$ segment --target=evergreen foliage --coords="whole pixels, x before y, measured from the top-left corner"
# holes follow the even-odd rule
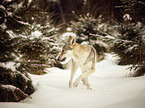
[[[98,20],[93,17],[93,16],[88,13],[84,16],[80,16],[78,20],[79,21],[71,21],[71,26],[73,30],[76,34],[78,36],[77,38],[77,42],[79,43],[83,43],[81,42],[86,41],[91,42],[89,41],[94,40],[98,39],[90,34],[96,34],[97,32],[97,30],[95,29],[97,25],[98,21]]]
[[[122,4],[120,7],[122,7],[124,10],[124,14],[126,14],[126,13],[130,15],[133,21],[133,22],[137,22],[138,21],[143,23],[144,25],[145,23],[145,10],[144,12],[145,8],[145,1],[143,0],[121,0]]]
[[[112,36],[114,32],[113,31],[113,26],[111,25],[109,25],[109,20],[108,22],[104,22],[104,21],[101,15],[97,18],[95,18],[91,15],[88,13],[84,16],[80,16],[78,20],[79,21],[71,21],[71,26],[73,30],[76,34],[77,35],[76,40],[79,43],[91,45],[95,48],[98,55],[103,55],[102,60],[104,57],[104,52],[108,51],[107,50],[107,40],[108,42],[113,39],[115,38]]]
[[[31,27],[30,27],[29,31],[28,31],[22,35],[21,34],[22,40],[19,50],[22,55],[22,57],[21,58],[24,64],[23,67],[24,68],[31,73],[36,74],[43,74],[45,73],[44,70],[46,67],[51,67],[57,65],[57,62],[56,64],[55,59],[58,53],[58,41],[57,43],[58,32],[59,28],[55,28],[54,26],[49,23],[48,23],[44,25],[36,24]],[[26,36],[24,35],[29,33],[29,32],[30,31],[32,32],[28,35]]]
[[[16,34],[19,34],[24,32],[29,26],[28,20],[26,19],[30,16],[28,14],[27,17],[25,17],[23,15],[27,16],[26,15],[27,13],[31,13],[31,15],[34,15],[36,11],[38,12],[36,8],[34,13],[34,10],[32,13],[32,10],[36,7],[32,4],[35,2],[29,2],[26,0],[18,1],[20,0],[11,0],[7,1],[5,0],[1,0],[0,3],[0,48],[0,93],[0,101],[5,102],[16,102],[24,99],[34,92],[34,87],[33,87],[31,79],[28,76],[26,72],[27,71],[21,71],[19,65],[21,66],[22,64],[19,60],[19,54],[17,50],[17,46],[18,47],[21,40],[21,38],[17,37]],[[17,64],[16,62],[17,60]]]
[[[137,72],[135,75],[136,76],[144,75],[142,74],[145,72],[142,73],[137,71],[137,69],[142,70],[141,68],[144,68],[145,64],[144,65],[145,55],[145,48],[144,37],[143,32],[145,31],[145,27],[140,23],[134,24],[136,23],[133,23],[129,24],[124,24],[119,26],[120,35],[118,40],[117,38],[114,42],[114,46],[111,49],[120,56],[119,64],[122,65],[132,65],[134,66],[130,69],[134,68]],[[136,74],[139,73],[140,73],[140,74]]]
[[[1,98],[0,96],[0,101],[5,102],[5,101],[10,102],[14,102],[19,101],[27,97],[34,92],[34,87],[33,87],[31,79],[28,77],[27,73],[22,73],[19,71],[15,69],[18,67],[14,66],[13,66],[15,63],[15,61],[18,56],[18,54],[16,50],[17,42],[18,38],[11,38],[9,34],[4,30],[0,32],[0,49],[1,47],[0,55],[1,53],[0,60],[0,92]],[[9,65],[13,65],[11,67],[10,69]],[[9,63],[11,64],[8,64]]]
[[[34,92],[34,87],[33,87],[31,79],[30,79],[26,73],[22,73],[18,71],[14,71],[10,69],[7,69],[3,67],[0,67],[0,73],[1,71],[0,78],[0,101],[3,102],[16,102],[20,101],[24,99]]]
[[[142,55],[145,55],[140,53],[144,53],[142,50],[143,50],[143,48],[144,44],[142,39],[143,37],[142,38],[142,33],[140,32],[145,31],[142,29],[145,29],[142,25],[139,26],[140,22],[139,24],[130,23],[132,24],[123,24],[119,26],[120,35],[118,40],[117,38],[114,42],[114,45],[112,49],[113,49],[114,52],[119,54],[120,58],[120,60],[119,64],[126,65],[131,64],[135,64],[139,62],[141,58],[140,59],[140,54]]]
[[[24,40],[23,42],[24,46],[23,44],[21,48],[19,48],[19,49],[22,56],[21,58],[21,62],[24,64],[22,65],[21,66],[22,69],[20,70],[24,70],[31,73],[36,74],[44,74],[44,70],[43,72],[44,68],[48,67],[45,65],[46,60],[44,56],[44,55],[46,52],[46,47],[41,40],[34,38],[36,39],[30,40]]]
[[[142,14],[144,13],[142,9],[144,8],[144,1],[140,0],[122,0],[123,5],[121,6],[120,7],[124,9],[124,13],[127,14],[127,17],[122,24],[121,22],[120,25],[118,27],[118,31],[120,34],[118,35],[118,39],[117,39],[113,42],[114,46],[111,48],[113,51],[114,52],[120,56],[119,64],[122,65],[133,65],[129,68],[135,70],[135,74],[132,76],[139,76],[144,75],[145,71],[145,37],[144,35],[145,31],[144,22],[145,20]]]
[[[55,27],[51,24],[49,23],[47,24],[41,28],[42,33],[43,35],[42,39],[45,44],[46,44],[47,50],[47,60],[48,64],[47,62],[48,67],[53,67],[59,65],[55,60],[59,52],[59,45],[60,43],[58,41],[59,35],[58,37],[59,32],[58,34],[60,28],[59,27]]]

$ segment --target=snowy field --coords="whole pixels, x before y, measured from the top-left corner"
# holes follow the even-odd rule
[[[96,64],[96,72],[89,76],[89,81],[92,88],[92,90],[87,90],[87,88],[81,83],[79,84],[77,88],[69,88],[68,85],[70,74],[70,70],[64,70],[56,68],[51,68],[47,69],[48,74],[43,75],[39,76],[40,75],[30,75],[33,81],[34,87],[35,85],[36,90],[31,96],[31,98],[28,98],[18,103],[0,103],[0,108],[145,108],[145,76],[133,78],[134,77],[125,77],[129,74],[129,70],[125,69],[129,66],[120,66],[116,65],[115,61],[115,57],[109,54],[107,54],[106,59]],[[75,79],[81,74],[80,70],[78,69]]]

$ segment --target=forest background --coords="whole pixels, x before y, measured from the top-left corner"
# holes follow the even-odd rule
[[[52,67],[56,67],[63,68],[63,66],[55,61],[55,59],[65,41],[61,36],[61,34],[65,33],[69,26],[76,35],[77,35],[76,39],[78,43],[91,45],[95,47],[97,54],[102,55],[100,61],[104,59],[105,53],[113,53],[117,54],[120,58],[118,61],[118,65],[130,65],[130,70],[134,70],[134,74],[129,76],[135,77],[139,76],[144,75],[145,71],[145,8],[145,4],[144,0],[1,0],[0,3],[0,94],[0,102],[16,102],[24,99],[30,95],[35,91],[28,73],[37,74],[45,74],[45,68]]]

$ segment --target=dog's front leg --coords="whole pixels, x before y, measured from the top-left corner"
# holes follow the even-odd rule
[[[78,68],[78,67],[75,61],[72,59],[71,74],[69,84],[70,89],[72,86],[72,81],[75,74]]]
[[[91,70],[80,75],[78,79],[77,78],[73,85],[75,87],[77,87],[81,80],[88,77],[90,75],[95,72],[95,68],[92,68]],[[90,85],[88,82],[88,79],[86,79],[87,83],[87,85],[86,85],[88,90],[91,90]]]
[[[81,80],[84,79],[85,79],[86,83],[85,81],[87,88],[89,90],[91,90],[90,85],[88,82],[88,78],[86,82],[86,79],[85,77],[87,76],[87,73],[83,73],[85,74],[80,75],[78,79],[76,79],[76,80],[73,84],[74,87],[77,87]]]

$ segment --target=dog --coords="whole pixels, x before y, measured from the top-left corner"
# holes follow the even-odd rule
[[[78,68],[78,66],[79,66],[82,72],[82,74],[77,78],[73,84],[74,87],[77,87],[81,80],[82,82],[83,80],[83,84],[86,85],[88,90],[92,90],[91,89],[90,85],[88,81],[88,76],[95,72],[96,56],[96,50],[91,46],[86,45],[82,45],[78,43],[76,43],[74,37],[71,36],[70,35],[68,40],[63,47],[61,52],[59,56],[58,54],[57,61],[61,63],[66,61],[70,59],[72,59],[71,74],[69,82],[69,86],[71,89],[72,85],[72,81],[75,74]]]

